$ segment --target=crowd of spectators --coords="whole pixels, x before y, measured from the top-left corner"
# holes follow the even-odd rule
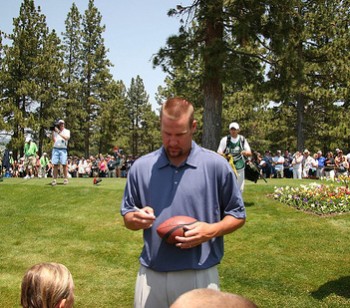
[[[67,164],[69,178],[84,178],[93,177],[108,178],[126,177],[128,171],[135,160],[131,154],[127,156],[117,151],[112,154],[100,154],[86,158],[85,157],[69,156]],[[0,176],[9,177],[26,178],[24,179],[35,178],[45,178],[52,177],[53,171],[53,166],[49,156],[46,152],[40,157],[36,155],[36,163],[32,170],[31,174],[28,174],[25,167],[25,158],[20,156],[17,160],[13,157],[12,152],[6,149],[0,159]],[[62,174],[61,170],[58,171]]]
[[[341,175],[346,176],[350,175],[350,151],[346,156],[342,150],[337,148],[334,153],[331,150],[324,155],[320,150],[312,154],[309,150],[305,149],[302,153],[298,151],[292,154],[287,149],[282,156],[280,149],[273,155],[270,151],[266,151],[264,155],[257,152],[255,153],[253,158],[261,171],[261,175],[265,178],[288,178],[301,179],[305,178],[318,179],[329,179],[333,180]]]
[[[350,152],[345,155],[341,149],[336,149],[334,153],[331,150],[324,155],[320,150],[312,154],[306,149],[302,152],[297,151],[293,154],[286,150],[283,155],[279,149],[274,154],[268,150],[263,155],[259,152],[255,152],[252,159],[258,164],[261,174],[265,178],[292,178],[297,179],[308,178],[317,179],[322,178],[333,179],[341,175],[350,176]],[[114,151],[113,154],[100,154],[86,158],[84,157],[70,156],[67,163],[68,169],[68,177],[73,178],[85,178],[90,177],[113,178],[118,177],[125,178],[129,169],[136,159],[131,155],[127,156],[119,151]],[[6,149],[0,159],[0,176],[9,177],[31,178],[32,177],[43,178],[52,177],[53,167],[49,156],[46,152],[40,157],[36,155],[36,163],[30,175],[26,173],[25,160],[24,156],[14,160],[12,152]]]

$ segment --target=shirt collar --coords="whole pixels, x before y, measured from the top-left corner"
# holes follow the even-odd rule
[[[184,163],[180,166],[178,167],[181,167],[185,165],[191,166],[195,168],[197,167],[196,158],[197,155],[200,149],[200,147],[193,141],[192,140],[191,150],[189,155]],[[160,169],[169,165],[171,165],[171,164],[165,152],[165,150],[163,146],[158,150],[160,151],[160,155],[158,160],[156,164],[159,169]]]

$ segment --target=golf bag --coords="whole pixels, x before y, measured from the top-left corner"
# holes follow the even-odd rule
[[[247,160],[245,166],[245,179],[252,181],[255,183],[257,182],[260,177],[260,170],[258,166],[253,162],[249,160]]]

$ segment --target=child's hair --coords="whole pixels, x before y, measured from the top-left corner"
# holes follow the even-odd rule
[[[22,279],[21,292],[21,305],[25,308],[57,308],[63,300],[66,305],[64,307],[72,307],[74,300],[74,285],[72,276],[69,270],[64,265],[56,263],[40,263],[29,268]]]

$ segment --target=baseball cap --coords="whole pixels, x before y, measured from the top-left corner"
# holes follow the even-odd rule
[[[60,119],[58,122],[58,124],[65,124],[64,120]]]
[[[230,122],[229,129],[234,129],[239,130],[239,124],[235,122],[232,122],[231,124]]]

